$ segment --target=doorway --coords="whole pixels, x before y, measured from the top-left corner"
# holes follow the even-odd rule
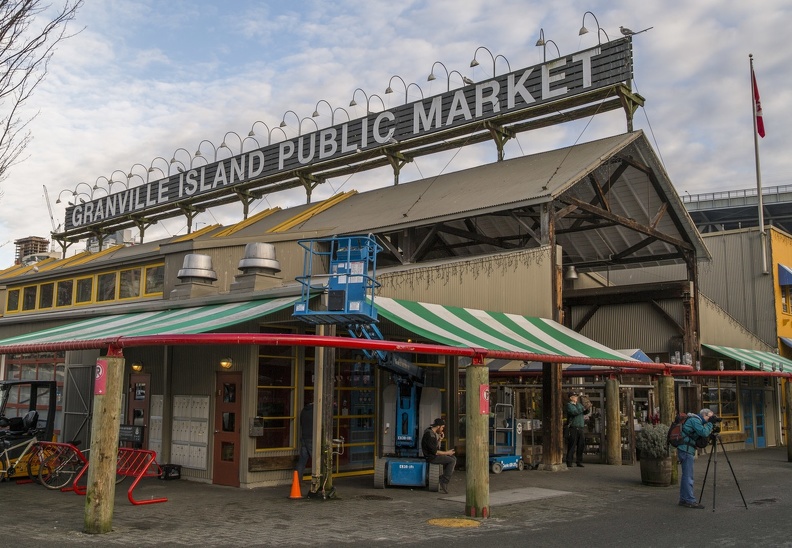
[[[214,432],[213,471],[213,484],[237,487],[240,485],[239,477],[241,453],[240,449],[242,377],[241,372],[218,372],[216,379]]]
[[[743,388],[741,391],[741,398],[746,448],[762,448],[766,447],[765,429],[765,394],[763,388]]]

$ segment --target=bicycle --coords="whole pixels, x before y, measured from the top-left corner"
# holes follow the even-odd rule
[[[52,490],[62,489],[72,482],[88,462],[88,455],[90,448],[82,451],[77,447],[79,440],[70,444],[60,443],[47,443],[46,446],[52,450],[51,454],[43,463],[39,470],[38,481],[45,487]],[[119,484],[123,482],[126,476],[117,473],[115,483]]]
[[[6,481],[18,474],[19,468],[26,465],[27,476],[32,480],[40,483],[39,478],[43,462],[51,456],[49,452],[42,446],[35,435],[26,441],[21,441],[18,443],[14,444],[8,439],[10,436],[9,432],[0,432],[0,446],[2,446],[2,453],[0,453],[0,481]],[[12,459],[10,455],[16,452],[19,448],[24,448],[19,456]]]

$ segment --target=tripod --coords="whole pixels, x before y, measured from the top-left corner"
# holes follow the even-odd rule
[[[725,457],[730,469],[739,493],[746,509],[747,509],[747,504],[744,497],[728,456],[722,441],[718,434],[710,434],[710,442],[711,448],[699,499],[699,504],[701,502],[710,466],[710,462],[714,464],[713,469],[713,512],[715,512],[717,468],[717,444],[720,443],[721,449]]]

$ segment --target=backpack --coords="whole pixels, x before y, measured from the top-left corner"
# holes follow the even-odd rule
[[[668,444],[676,448],[682,445],[692,445],[698,448],[704,448],[708,445],[709,441],[708,437],[699,438],[695,440],[683,433],[683,426],[691,415],[679,413],[674,420],[669,428],[667,439]]]

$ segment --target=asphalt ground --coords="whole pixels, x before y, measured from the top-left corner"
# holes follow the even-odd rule
[[[490,474],[491,518],[470,519],[464,516],[466,479],[464,471],[455,472],[447,495],[419,489],[399,488],[374,489],[372,476],[336,479],[336,498],[290,499],[291,485],[245,490],[182,480],[144,479],[133,492],[136,500],[166,497],[168,502],[135,506],[126,499],[130,478],[116,489],[112,532],[99,535],[83,534],[85,498],[70,492],[49,491],[36,484],[0,483],[0,505],[3,517],[2,545],[20,547],[49,545],[68,546],[384,546],[453,545],[457,547],[559,546],[572,544],[581,546],[712,547],[792,546],[792,467],[785,447],[715,454],[715,463],[705,454],[696,463],[696,495],[700,493],[705,470],[710,465],[702,500],[705,510],[678,507],[678,486],[652,487],[641,485],[639,465],[615,466],[591,463],[558,472],[530,470]],[[308,484],[304,481],[301,492],[306,493]]]

